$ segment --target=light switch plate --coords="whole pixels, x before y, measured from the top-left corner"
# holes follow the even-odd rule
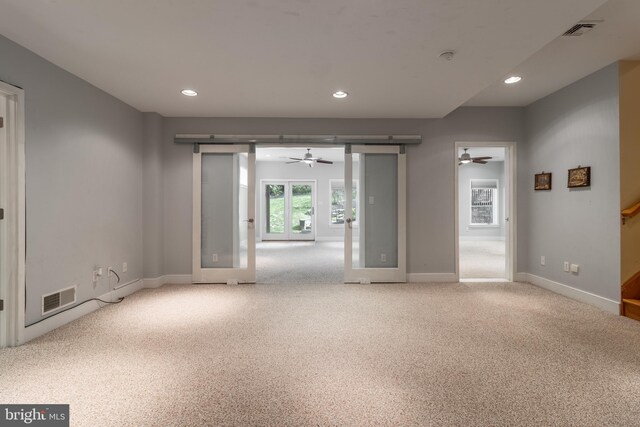
[[[571,272],[577,274],[579,271],[579,265],[575,264],[571,264],[570,268]]]

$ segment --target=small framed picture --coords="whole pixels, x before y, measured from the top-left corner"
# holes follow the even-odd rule
[[[538,191],[539,190],[551,190],[552,186],[552,173],[547,173],[543,172],[539,174],[535,174],[534,190]]]
[[[579,166],[578,168],[568,170],[568,188],[585,187],[589,187],[591,178],[590,173],[590,167],[583,167]]]

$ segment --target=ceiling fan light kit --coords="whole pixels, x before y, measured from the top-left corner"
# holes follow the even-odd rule
[[[307,153],[305,153],[304,158],[284,157],[293,161],[286,162],[286,164],[301,163],[305,163],[310,167],[314,167],[316,163],[325,164],[333,164],[333,161],[324,160],[320,157],[314,157],[310,152],[310,148],[307,148]]]
[[[478,157],[471,157],[471,155],[467,152],[468,148],[464,148],[464,153],[460,156],[458,160],[458,164],[459,166],[464,164],[473,163],[482,164],[486,164],[488,160],[492,159],[493,157],[488,156]]]

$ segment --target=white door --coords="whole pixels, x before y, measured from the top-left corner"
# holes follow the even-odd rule
[[[315,181],[267,180],[261,182],[261,198],[263,231],[262,240],[306,240],[311,241],[315,240],[315,209],[316,202]]]
[[[359,233],[354,233],[354,214],[352,197],[345,197],[345,238],[344,242],[345,282],[406,282],[406,155],[400,146],[353,146],[345,149],[345,191],[347,195],[353,194],[353,181],[359,180],[358,211]]]
[[[7,159],[7,139],[6,135],[7,117],[7,97],[0,92],[0,131],[0,209],[6,208],[6,176],[6,168],[5,159]],[[4,211],[0,215],[0,299],[5,305],[8,301],[7,294],[8,283],[7,246],[7,222],[4,218]],[[7,343],[6,316],[6,307],[3,306],[0,312],[0,348],[4,347]]]
[[[208,146],[200,146],[200,152],[193,155],[193,283],[254,283],[256,279],[255,253],[255,151],[248,145]]]

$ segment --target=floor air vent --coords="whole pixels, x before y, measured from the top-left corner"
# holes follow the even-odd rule
[[[581,36],[595,28],[597,24],[604,21],[581,21],[565,32],[562,36],[572,37],[576,37]]]
[[[43,315],[67,306],[72,304],[76,302],[76,285],[68,288],[63,289],[50,294],[44,295],[42,297],[42,313]]]

